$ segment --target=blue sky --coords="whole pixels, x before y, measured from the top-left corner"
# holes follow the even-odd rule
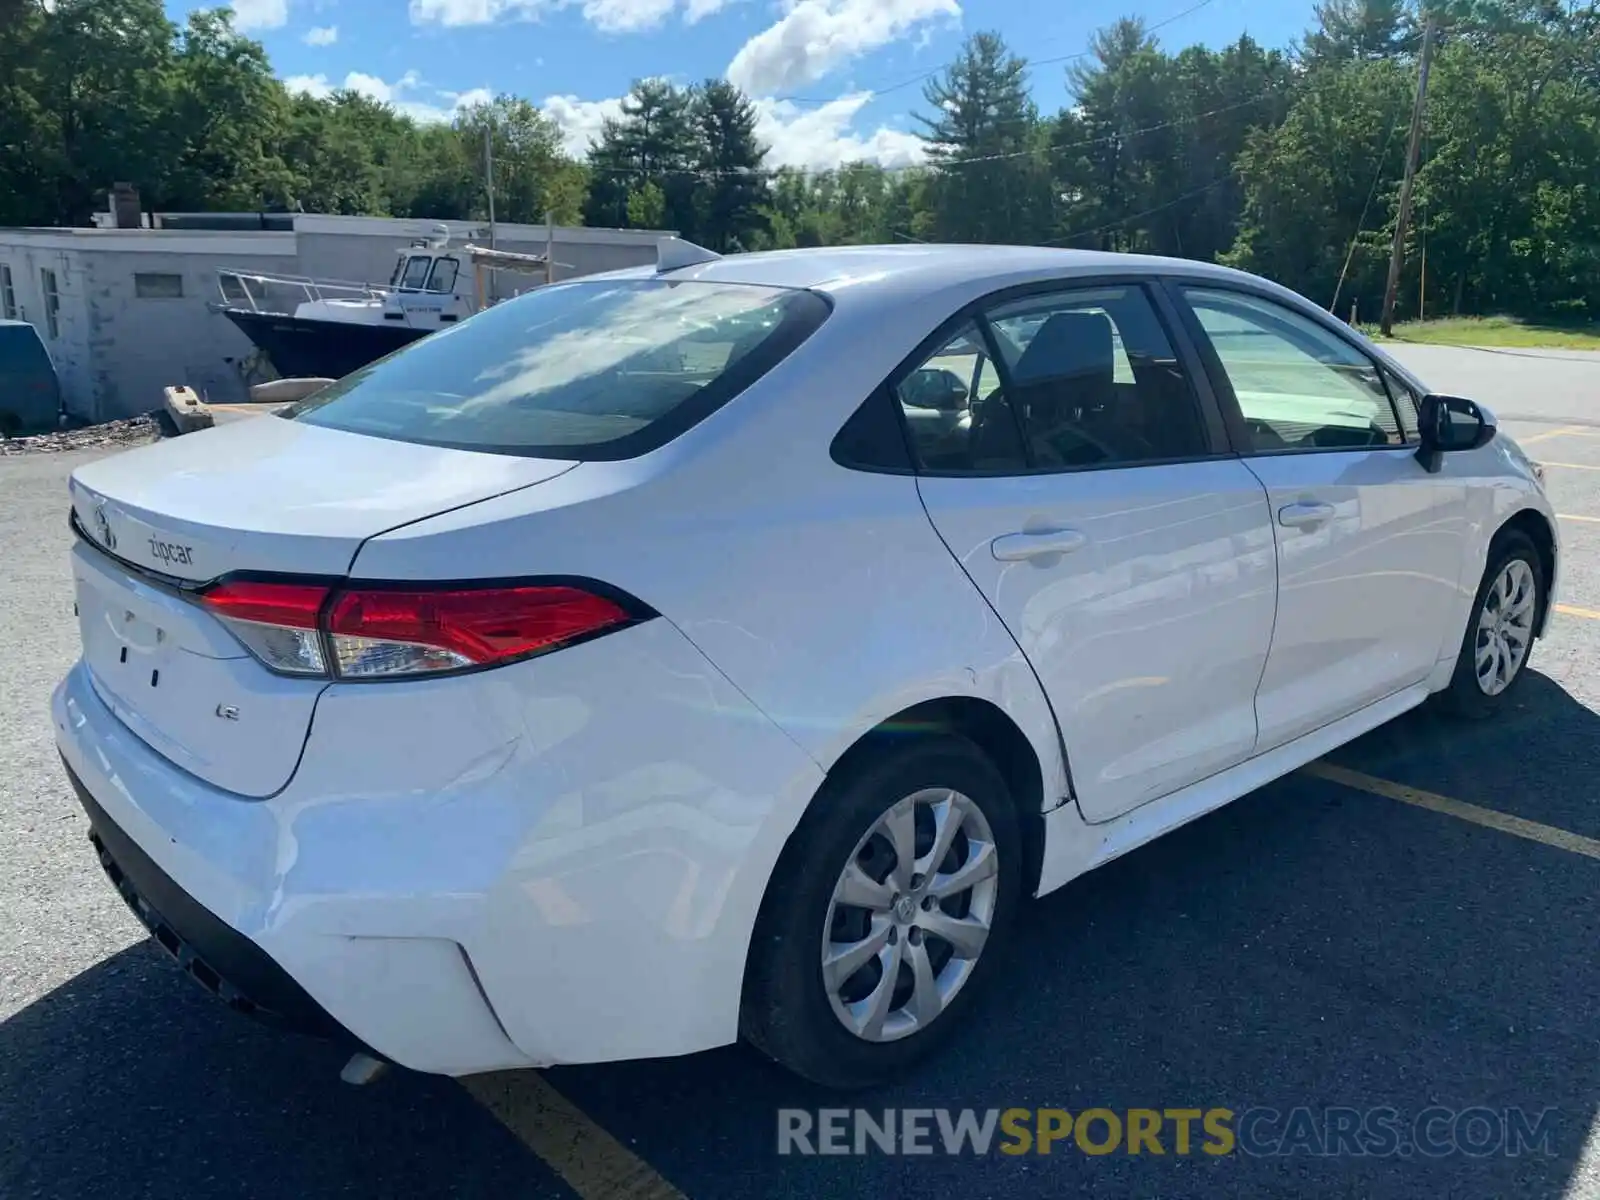
[[[1093,30],[1123,14],[1143,16],[1170,49],[1197,42],[1217,46],[1247,32],[1266,45],[1281,46],[1300,34],[1311,20],[1312,0],[1127,0],[1111,7],[1045,0],[234,0],[237,26],[265,43],[277,71],[293,88],[318,92],[345,85],[383,99],[423,119],[446,119],[454,107],[505,90],[538,102],[562,127],[570,148],[579,153],[635,77],[665,76],[684,83],[724,74],[756,98],[773,161],[820,169],[863,156],[896,166],[917,159],[919,148],[910,114],[921,106],[920,83],[908,81],[949,61],[968,32],[995,28],[1032,61],[1034,93],[1044,111],[1053,111],[1067,100],[1063,58],[1084,49]],[[168,0],[174,18],[200,5]]]

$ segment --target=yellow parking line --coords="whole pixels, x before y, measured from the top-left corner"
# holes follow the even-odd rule
[[[1600,470],[1600,465],[1567,463],[1563,462],[1553,462],[1545,460],[1540,460],[1540,465],[1547,467],[1551,467],[1563,469],[1592,470]]]
[[[1557,613],[1589,619],[1600,620],[1600,611],[1576,606],[1557,604],[1554,609]]]
[[[1446,815],[1566,851],[1600,860],[1600,840],[1495,810],[1396,783],[1323,761],[1317,761],[1304,768],[1306,773],[1325,780]]]
[[[1600,517],[1587,516],[1572,514],[1557,514],[1559,520],[1575,521],[1589,523],[1600,523]]]
[[[473,1076],[461,1081],[466,1090],[559,1175],[582,1200],[686,1200],[684,1194],[563,1096],[536,1071],[516,1071]]]
[[[1525,446],[1536,442],[1569,435],[1580,434],[1584,431],[1584,427],[1563,427],[1524,438],[1517,439],[1519,445]]]

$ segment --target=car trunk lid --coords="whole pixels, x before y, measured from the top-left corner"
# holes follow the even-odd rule
[[[282,789],[294,773],[325,679],[276,675],[258,662],[198,598],[205,585],[227,575],[258,574],[343,578],[363,541],[416,520],[554,478],[574,466],[570,462],[486,454],[403,443],[264,417],[135,450],[80,467],[71,478],[72,518],[80,539],[73,556],[74,586],[85,663],[98,695],[131,731],[178,766],[226,791],[261,798]]]

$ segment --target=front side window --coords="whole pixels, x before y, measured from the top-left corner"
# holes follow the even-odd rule
[[[413,256],[408,261],[401,279],[400,287],[411,290],[421,290],[427,281],[432,263],[431,258],[424,256]]]
[[[44,267],[41,271],[41,288],[44,300],[47,333],[52,340],[60,337],[59,320],[59,293],[56,273],[50,269]]]
[[[19,311],[16,301],[13,278],[10,266],[6,264],[0,264],[0,316],[8,320],[17,320]]]
[[[1010,402],[1020,418],[1032,463],[1039,469],[1093,468],[1202,457],[1211,452],[1198,404],[1146,291],[1131,285],[1048,294],[1011,302],[988,313],[997,349],[1004,359]]]
[[[455,258],[444,257],[435,260],[428,284],[428,291],[432,293],[451,294],[454,290],[460,266]]]
[[[500,304],[369,365],[285,412],[290,419],[373,436],[472,450],[578,460],[630,458],[664,444],[746,389],[803,342],[828,317],[829,305],[821,296],[804,290],[701,282],[631,279],[557,284]]]
[[[1405,444],[1405,436],[1376,364],[1348,342],[1316,322],[1280,304],[1250,294],[1187,287],[1183,291],[1217,357],[1237,400],[1254,453],[1395,446]]]

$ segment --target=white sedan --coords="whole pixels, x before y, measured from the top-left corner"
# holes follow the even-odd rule
[[[1504,709],[1553,608],[1557,528],[1537,470],[1480,406],[1440,395],[1305,299],[1254,277],[1193,262],[1026,248],[904,246],[715,257],[678,250],[661,265],[545,287],[434,335],[285,411],[81,466],[70,484],[82,655],[52,701],[59,746],[111,880],[188,972],[235,1007],[424,1072],[450,1073],[691,1053],[743,1038],[804,1076],[840,1087],[891,1077],[968,1022],[1018,905],[1300,766],[1435,696],[1470,717]]]

